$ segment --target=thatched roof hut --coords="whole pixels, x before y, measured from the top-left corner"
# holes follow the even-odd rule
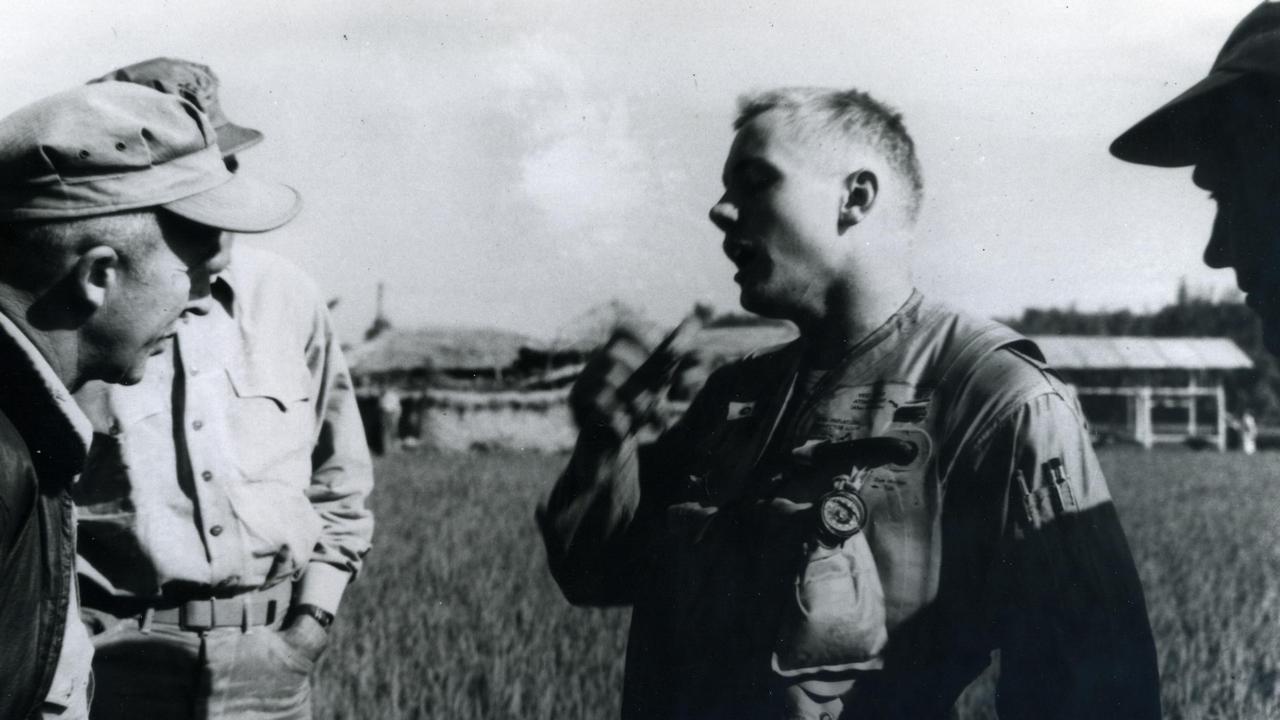
[[[500,379],[504,370],[514,364],[523,348],[541,346],[541,342],[519,333],[491,328],[428,327],[413,329],[391,329],[348,352],[348,360],[354,377],[381,382],[397,382],[411,377],[432,378],[433,382],[449,378],[465,381],[479,378]]]
[[[656,341],[661,333],[661,328],[637,309],[617,299],[591,307],[560,327],[547,349],[552,354],[574,355],[584,357],[605,343],[617,327],[627,327],[647,340]]]

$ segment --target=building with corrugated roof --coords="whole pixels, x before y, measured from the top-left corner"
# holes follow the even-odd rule
[[[1228,419],[1223,382],[1230,373],[1253,368],[1252,360],[1232,341],[1225,338],[1037,335],[1032,337],[1051,365],[1075,388],[1096,435],[1131,439],[1150,449],[1155,443],[1198,441],[1225,448]]]

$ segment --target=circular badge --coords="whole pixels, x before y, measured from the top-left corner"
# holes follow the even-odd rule
[[[822,497],[819,503],[819,517],[820,529],[823,535],[837,541],[842,541],[856,534],[862,529],[867,517],[867,508],[861,497],[853,492],[845,490],[838,490],[829,493]]]

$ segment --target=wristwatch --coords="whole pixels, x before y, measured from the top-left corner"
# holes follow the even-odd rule
[[[335,617],[332,613],[315,605],[303,603],[291,606],[287,618],[290,624],[299,616],[305,615],[310,617],[316,621],[321,627],[327,631],[334,621]]]

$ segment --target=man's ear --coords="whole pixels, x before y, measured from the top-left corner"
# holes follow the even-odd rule
[[[863,221],[874,205],[878,194],[878,180],[874,172],[865,169],[856,171],[845,178],[843,200],[840,212],[839,228],[842,231]]]
[[[74,292],[78,298],[95,310],[104,304],[109,293],[117,284],[120,259],[116,251],[108,246],[100,245],[91,248],[78,257],[74,267]]]

